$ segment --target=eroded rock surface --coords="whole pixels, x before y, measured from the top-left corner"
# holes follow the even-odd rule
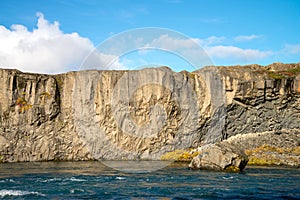
[[[210,144],[227,139],[238,134],[244,134],[287,129],[300,130],[300,124],[300,64],[286,64],[277,63],[267,66],[250,65],[246,66],[224,67],[208,67],[190,73],[185,71],[177,73],[166,67],[129,71],[100,71],[92,70],[53,75],[23,73],[16,70],[0,69],[0,161],[5,162],[59,160],[120,159],[126,160],[145,159],[157,160],[165,153],[183,149],[196,148],[205,144]]]
[[[193,158],[190,164],[189,165],[190,168],[195,169],[205,169],[223,171],[235,172],[239,172],[243,170],[247,164],[248,160],[248,158],[244,151],[242,150],[236,145],[231,144],[225,141],[221,141],[223,142],[218,142],[214,144],[210,144],[202,146],[199,150],[200,154]]]

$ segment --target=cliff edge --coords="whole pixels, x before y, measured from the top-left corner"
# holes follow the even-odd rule
[[[177,73],[166,67],[127,71],[101,71],[95,70],[83,71],[54,75],[23,73],[17,70],[0,69],[0,162],[64,160],[135,160],[139,159],[152,160],[158,160],[168,152],[196,148],[204,144],[213,143],[242,135],[264,132],[271,132],[278,135],[283,131],[293,131],[292,142],[286,142],[286,148],[294,148],[299,146],[300,114],[300,64],[289,64],[275,63],[267,66],[254,65],[225,67],[208,67],[192,72],[184,71]],[[269,144],[273,137],[270,138],[259,144]],[[254,145],[246,149],[256,148]],[[290,138],[285,135],[284,140]]]

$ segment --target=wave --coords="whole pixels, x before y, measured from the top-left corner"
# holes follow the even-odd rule
[[[70,181],[75,182],[82,182],[86,181],[85,179],[75,178],[76,177],[73,177],[69,178],[57,178],[43,179],[45,180],[41,179],[39,179],[36,181],[45,183],[50,182],[66,182]]]
[[[117,180],[125,180],[126,178],[125,177],[121,177],[117,176],[116,179]]]
[[[45,195],[38,192],[28,191],[14,190],[10,190],[2,189],[4,190],[0,190],[0,197],[2,198],[6,196],[21,196],[30,195],[45,196]]]
[[[6,179],[4,180],[0,180],[0,183],[11,182],[11,183],[16,182],[12,179]]]
[[[68,180],[76,182],[80,182],[87,181],[85,179],[81,179],[73,177],[72,177],[69,179]]]

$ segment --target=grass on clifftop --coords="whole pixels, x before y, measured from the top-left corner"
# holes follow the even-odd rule
[[[295,76],[300,73],[300,68],[290,68],[292,69],[288,69],[283,71],[276,71],[268,72],[268,76],[271,78],[275,79],[276,80],[280,80],[284,78],[285,77],[290,77]]]

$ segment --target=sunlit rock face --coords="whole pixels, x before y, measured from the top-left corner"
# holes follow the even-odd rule
[[[248,160],[248,158],[244,151],[242,150],[237,146],[232,144],[225,141],[221,141],[223,142],[218,142],[214,144],[209,144],[202,146],[202,147],[199,151],[199,155],[195,156],[192,160],[189,166],[192,169],[204,169],[222,171],[235,172],[239,172],[243,170],[247,164]]]
[[[91,159],[108,160],[159,160],[163,154],[178,149],[187,149],[224,140],[234,135],[286,129],[300,129],[299,97],[300,91],[300,65],[276,63],[268,66],[251,65],[247,66],[221,67],[208,67],[192,72],[174,72],[166,67],[127,71],[83,71],[54,75],[33,74],[25,73],[16,70],[0,69],[0,161],[5,162],[59,160],[87,160]]]

